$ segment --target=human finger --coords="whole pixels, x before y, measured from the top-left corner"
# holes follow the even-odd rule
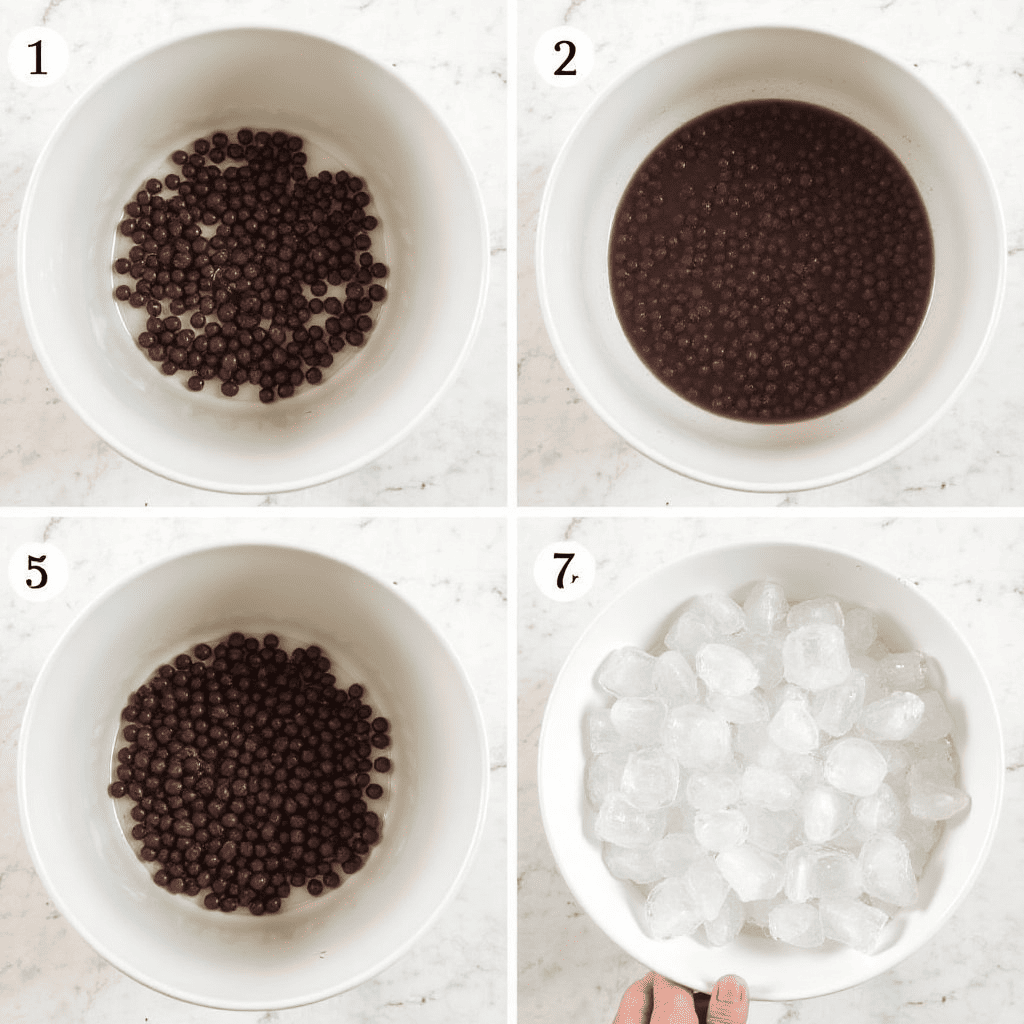
[[[749,1010],[749,998],[745,981],[737,975],[726,975],[718,980],[712,990],[707,1013],[707,1024],[746,1024]]]
[[[698,1018],[694,1006],[693,996],[689,990],[673,984],[659,975],[655,975],[652,982],[653,1006],[650,1024],[698,1024]]]
[[[621,998],[617,1013],[612,1024],[649,1024],[653,1000],[651,993],[651,983],[656,976],[653,971],[649,973],[628,987]]]

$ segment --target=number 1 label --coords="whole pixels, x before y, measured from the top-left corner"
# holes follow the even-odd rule
[[[13,76],[24,84],[35,87],[43,87],[51,84],[62,76],[68,67],[69,55],[67,44],[57,32],[44,26],[24,30],[15,35],[8,47],[8,65]]]

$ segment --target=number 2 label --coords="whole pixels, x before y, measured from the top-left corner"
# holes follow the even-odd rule
[[[542,78],[550,85],[562,88],[574,86],[588,76],[594,65],[594,47],[588,35],[582,30],[574,26],[565,25],[543,32],[535,45],[534,56],[535,67]]]

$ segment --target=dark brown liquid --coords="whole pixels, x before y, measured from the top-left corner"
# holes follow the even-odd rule
[[[644,363],[666,386],[703,408],[728,417],[761,422],[783,422],[821,416],[856,399],[880,381],[901,359],[920,327],[928,303],[934,268],[932,238],[924,205],[914,183],[895,155],[874,135],[843,116],[820,107],[793,101],[767,100],[724,106],[695,119],[665,139],[636,172],[621,200],[613,224],[609,256],[612,298],[624,331]]]

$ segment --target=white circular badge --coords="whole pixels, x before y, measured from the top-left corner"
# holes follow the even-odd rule
[[[595,578],[596,568],[594,558],[584,546],[575,541],[565,540],[548,545],[538,555],[534,564],[534,579],[541,592],[550,599],[561,602],[569,602],[585,595],[591,588]]]
[[[68,567],[66,559],[60,549],[48,542],[30,542],[21,545],[15,550],[9,562],[8,576],[11,587],[23,599],[34,602],[43,602],[55,597],[63,591],[68,581]]]
[[[566,88],[576,85],[589,75],[594,65],[594,46],[586,32],[573,26],[560,26],[544,32],[537,41],[534,52],[535,67],[542,78],[552,86]]]
[[[63,38],[54,30],[44,27],[36,27],[24,30],[15,35],[8,48],[8,62],[11,73],[21,83],[35,87],[44,87],[58,80],[67,69],[69,62],[69,49]]]

